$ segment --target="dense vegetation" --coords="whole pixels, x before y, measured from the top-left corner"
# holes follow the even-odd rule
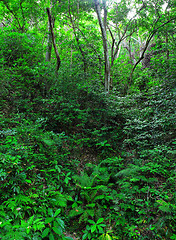
[[[39,0],[0,0],[1,13],[0,38],[0,137],[0,239],[32,240],[85,239],[119,240],[140,239],[176,239],[176,170],[175,166],[176,144],[175,126],[176,82],[176,33],[175,29],[176,13],[175,1],[129,1],[68,0]]]

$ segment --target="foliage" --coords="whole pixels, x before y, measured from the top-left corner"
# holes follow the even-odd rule
[[[115,47],[120,47],[111,69],[112,88],[108,96],[103,91],[103,49],[97,21],[94,15],[94,6],[92,1],[16,1],[1,1],[0,7],[3,11],[0,41],[0,107],[0,236],[1,240],[14,239],[52,240],[65,239],[142,239],[176,239],[176,198],[175,189],[176,185],[175,158],[176,151],[175,126],[175,36],[173,19],[175,6],[171,0],[165,11],[162,5],[153,5],[152,1],[146,2],[146,6],[142,6],[140,1],[134,1],[134,7],[138,18],[129,20],[131,2],[125,1],[108,5],[107,33],[109,44],[109,51],[112,59]],[[48,23],[43,8],[51,6],[53,19],[55,17],[55,28],[56,42],[62,60],[59,72],[56,75],[52,49],[50,62],[45,62],[44,55],[46,50],[47,34],[43,34]],[[164,24],[153,37],[143,59],[136,67],[131,80],[130,74],[141,54],[142,44],[158,24]],[[148,55],[148,66],[144,64]]]

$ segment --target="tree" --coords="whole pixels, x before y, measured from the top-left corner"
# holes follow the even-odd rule
[[[163,1],[159,1],[155,2],[151,1],[139,1],[137,2],[142,4],[139,6],[139,10],[137,10],[138,14],[138,18],[137,22],[138,26],[138,29],[142,27],[145,31],[145,35],[147,35],[146,39],[142,42],[140,37],[139,35],[138,41],[140,44],[140,52],[139,56],[131,70],[130,76],[130,80],[129,85],[130,83],[131,85],[132,81],[133,74],[137,66],[145,57],[146,52],[149,47],[151,42],[156,34],[168,24],[172,22],[176,19],[176,16],[173,14],[171,9],[169,10],[171,10],[170,14],[168,14],[168,10],[170,2],[165,2],[166,3],[166,7],[164,11],[163,10],[163,6],[164,2]]]
[[[1,19],[3,20],[4,26],[10,26],[15,28],[20,32],[26,32],[30,29],[28,28],[37,25],[37,22],[41,22],[40,21],[43,17],[43,15],[40,8],[39,2],[35,0],[34,1],[30,0],[31,1],[25,0],[0,0],[0,4],[2,9],[1,12]]]

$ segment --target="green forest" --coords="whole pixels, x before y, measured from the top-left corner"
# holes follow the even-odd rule
[[[176,67],[176,0],[0,0],[0,201],[0,240],[132,240],[176,240]]]

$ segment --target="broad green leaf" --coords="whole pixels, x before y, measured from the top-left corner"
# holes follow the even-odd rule
[[[91,228],[91,233],[95,232],[96,230],[97,225],[96,227],[96,225],[92,225]]]
[[[61,209],[59,209],[55,212],[54,217],[56,217],[61,211]]]
[[[55,240],[53,235],[54,234],[50,233],[49,238],[49,240]]]
[[[56,220],[60,226],[60,227],[64,229],[64,221],[62,219],[58,218],[56,218]]]
[[[97,224],[98,224],[104,221],[104,218],[99,218],[97,222]]]
[[[62,228],[60,227],[54,227],[52,228],[55,233],[59,235],[62,235],[63,231],[62,233]]]
[[[47,219],[46,217],[45,223],[49,223],[53,222],[54,218],[52,217],[48,217]]]
[[[82,236],[82,240],[85,240],[87,237],[88,236],[88,232],[87,232]]]
[[[90,219],[91,220],[88,220],[89,223],[94,224],[96,223],[94,221]]]
[[[50,230],[51,229],[47,228],[42,232],[42,238],[44,238],[49,234]]]

